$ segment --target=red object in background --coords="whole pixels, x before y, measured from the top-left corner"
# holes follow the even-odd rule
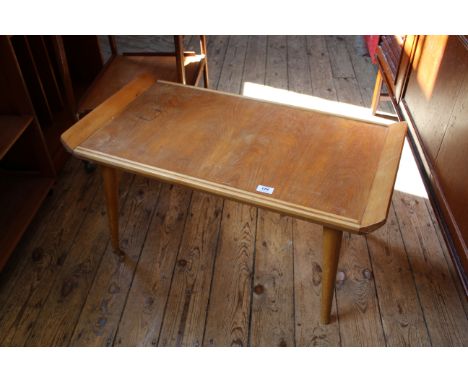
[[[376,52],[379,41],[380,35],[365,35],[364,38],[368,48],[369,54],[374,65],[377,63],[376,58]]]

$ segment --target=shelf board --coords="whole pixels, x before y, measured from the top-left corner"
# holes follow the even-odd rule
[[[0,272],[3,267],[28,226],[32,220],[54,182],[54,178],[42,177],[32,174],[2,174],[0,176],[0,247]]]
[[[1,160],[4,156],[33,120],[32,116],[22,116],[4,115],[0,115],[0,158]]]
[[[78,108],[78,114],[84,114],[94,109],[112,95],[139,75],[148,72],[154,74],[156,78],[167,81],[177,82],[176,56],[147,55],[131,55],[122,55],[116,56],[107,64],[82,98]],[[195,85],[199,79],[201,67],[205,62],[205,55],[187,55],[185,59],[186,80],[188,85]]]

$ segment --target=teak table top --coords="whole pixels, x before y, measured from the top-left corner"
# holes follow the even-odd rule
[[[368,232],[385,223],[406,131],[406,123],[397,123],[386,126],[305,109],[161,81],[156,82],[150,77],[140,77],[121,90],[62,135],[64,145],[77,156],[109,166],[212,193],[318,223],[332,228],[354,232]],[[257,192],[258,185],[274,188],[273,194]]]

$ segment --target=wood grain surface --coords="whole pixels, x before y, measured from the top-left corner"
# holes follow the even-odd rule
[[[124,169],[189,186],[238,200],[255,204],[350,231],[359,231],[384,222],[385,216],[374,212],[377,207],[387,210],[391,191],[391,186],[384,191],[372,189],[375,173],[392,183],[398,160],[393,155],[402,145],[404,126],[392,125],[388,127],[297,108],[173,84],[160,82],[143,93],[111,122],[95,132],[74,150],[79,156]],[[259,184],[276,188],[273,195],[265,196],[255,191]],[[360,223],[369,201],[376,192],[380,199],[364,217],[365,225]],[[386,158],[388,150],[392,156],[393,161]],[[368,215],[379,220],[367,219]],[[190,136],[190,144],[184,144]],[[390,134],[394,130],[401,134]],[[270,65],[278,65],[277,60]]]

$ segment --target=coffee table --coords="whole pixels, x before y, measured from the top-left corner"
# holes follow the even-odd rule
[[[323,225],[323,260],[321,322],[326,325],[329,321],[343,230],[363,235],[385,224],[407,127],[405,122],[386,125],[204,89],[160,81],[148,74],[137,78],[74,125],[61,136],[66,148],[76,156],[99,164],[102,168],[112,245],[115,252],[120,253],[118,226],[118,171],[126,171],[167,182],[174,183],[318,224]]]

